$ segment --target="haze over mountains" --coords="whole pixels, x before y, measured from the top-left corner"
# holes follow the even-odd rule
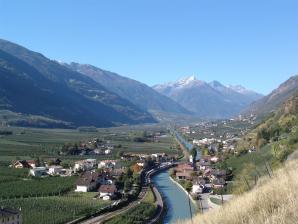
[[[121,76],[115,73],[103,70],[94,66],[90,65],[76,63],[64,64],[62,64],[73,70],[81,73],[91,78],[95,81],[111,91],[126,99],[137,106],[143,109],[151,112],[160,111],[171,113],[184,114],[189,114],[191,113],[181,106],[181,105],[167,97],[155,91],[150,87],[138,81]]]
[[[248,90],[241,86],[225,86],[219,82],[215,81],[208,83],[204,81],[198,80],[195,76],[191,76],[178,80],[179,81],[153,86],[156,91],[165,95],[178,102],[183,106],[194,113],[198,116],[208,118],[224,118],[236,115],[238,113],[254,101],[260,99],[262,95],[252,91]]]
[[[57,127],[64,127],[91,126],[103,127],[127,124],[136,124],[157,122],[162,116],[170,118],[172,116],[194,116],[198,118],[227,118],[238,114],[243,111],[256,113],[260,111],[267,112],[272,110],[298,89],[297,75],[285,83],[266,97],[240,86],[226,86],[217,81],[208,83],[197,79],[192,76],[173,82],[152,87],[132,79],[90,65],[75,63],[66,64],[51,60],[39,53],[31,51],[23,47],[5,40],[0,40],[0,101],[1,119],[7,117],[13,118],[13,125],[36,125],[31,115],[39,122],[43,122],[42,126]],[[18,117],[23,118],[20,122]]]

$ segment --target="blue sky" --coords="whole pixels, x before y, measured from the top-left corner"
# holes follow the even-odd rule
[[[77,0],[25,0],[0,0],[0,37],[23,45],[35,51],[41,52],[49,58],[69,62],[73,61],[92,64],[101,68],[119,73],[143,82],[149,85],[175,80],[185,76],[195,74],[197,78],[207,81],[217,80],[225,84],[241,84],[262,93],[268,93],[277,86],[291,76],[298,73],[298,0],[291,0],[188,0]]]

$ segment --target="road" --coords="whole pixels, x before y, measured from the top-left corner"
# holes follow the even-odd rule
[[[121,209],[111,212],[106,213],[102,215],[89,219],[80,223],[81,224],[99,224],[118,215],[120,215],[124,213],[130,209],[133,208],[139,204],[144,198],[147,192],[148,187],[143,187],[139,195],[137,200],[133,202],[132,202],[128,205]]]
[[[92,218],[89,219],[79,223],[82,224],[99,224],[118,215],[120,215],[133,208],[139,204],[144,198],[147,192],[148,188],[147,186],[143,185],[140,193],[137,200],[136,200],[132,202],[128,205],[121,209],[119,209],[115,211],[106,213],[102,215]],[[169,168],[174,164],[170,163],[165,163],[163,164],[162,164],[158,167],[147,172],[146,174],[146,178],[145,183],[151,183],[150,179],[152,175],[153,175],[160,170]],[[158,219],[160,214],[163,210],[163,203],[162,198],[158,191],[154,186],[153,188],[153,192],[155,193],[157,201],[156,202],[159,210],[156,216],[152,221],[154,221]],[[151,222],[149,223],[153,223],[155,222]]]

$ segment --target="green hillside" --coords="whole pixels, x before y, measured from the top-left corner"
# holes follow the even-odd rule
[[[232,167],[234,171],[234,180],[233,184],[230,184],[232,192],[238,194],[242,193],[248,190],[252,189],[258,178],[265,175],[271,175],[272,171],[273,170],[281,166],[288,156],[298,148],[298,93],[288,99],[277,112],[273,113],[242,139],[237,146],[237,154],[232,156],[228,155],[228,159],[224,162],[224,166]]]

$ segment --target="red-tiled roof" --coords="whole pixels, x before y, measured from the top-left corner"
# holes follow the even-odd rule
[[[98,190],[99,192],[104,193],[113,193],[117,192],[117,189],[115,185],[113,184],[111,185],[101,185],[99,189]]]

